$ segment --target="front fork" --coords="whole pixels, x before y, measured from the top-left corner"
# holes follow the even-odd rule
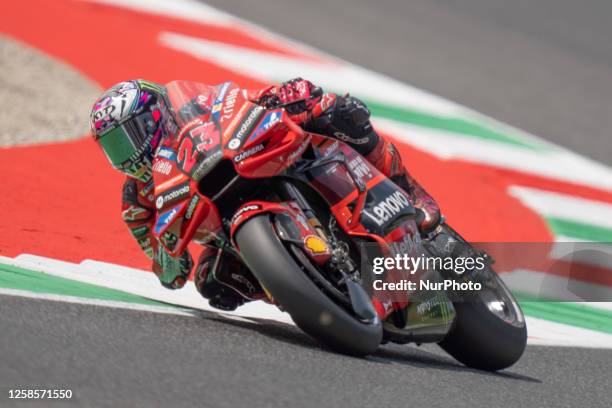
[[[308,222],[317,232],[321,239],[325,240],[327,246],[330,248],[331,256],[323,267],[332,269],[338,273],[341,277],[340,281],[336,283],[346,287],[349,302],[356,315],[363,321],[372,321],[379,316],[371,301],[361,284],[361,278],[357,268],[353,260],[350,256],[350,252],[348,244],[337,239],[334,235],[332,231],[328,234],[320,222],[315,212],[296,186],[286,181],[281,181],[279,188],[281,197],[284,199],[294,201],[300,208],[307,218]],[[318,273],[313,271],[313,274],[318,275]]]
[[[279,193],[284,200],[293,201],[298,205],[306,217],[308,222],[317,232],[320,237],[327,242],[328,238],[325,230],[318,219],[314,211],[308,202],[301,193],[297,187],[291,183],[283,180],[279,184]]]
[[[325,242],[330,249],[331,255],[328,266],[332,267],[345,277],[344,279],[355,278],[356,272],[356,268],[353,261],[350,257],[348,245],[344,242],[337,240],[333,233],[327,233],[313,209],[297,187],[293,184],[284,180],[279,183],[279,193],[283,199],[293,201],[298,205],[306,217],[309,224]]]

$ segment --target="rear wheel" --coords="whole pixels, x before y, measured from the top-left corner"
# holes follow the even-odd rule
[[[336,351],[353,355],[366,355],[375,351],[382,339],[382,324],[378,318],[368,321],[362,321],[348,310],[338,304],[308,277],[277,235],[270,216],[265,214],[254,217],[243,224],[235,235],[235,240],[246,264],[279,305],[290,314],[295,323],[305,332]]]

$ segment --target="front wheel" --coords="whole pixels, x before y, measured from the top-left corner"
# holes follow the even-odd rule
[[[265,214],[254,217],[243,224],[235,235],[235,240],[245,263],[282,309],[287,311],[300,329],[335,350],[347,354],[362,356],[374,352],[382,340],[382,324],[378,318],[368,322],[361,321],[342,307],[335,303],[318,287],[307,276],[278,237],[269,215]]]
[[[517,362],[525,350],[527,339],[527,330],[524,315],[515,298],[495,271],[488,265],[475,279],[482,284],[482,290],[467,296],[460,301],[454,302],[456,317],[452,329],[443,341],[439,343],[442,348],[459,361],[469,367],[491,371],[501,370],[510,366]],[[452,248],[454,256],[467,256],[474,257],[479,255],[474,248],[449,226],[444,223],[440,243],[432,246],[436,254],[435,246],[441,244],[445,247]]]
[[[469,367],[490,371],[497,371],[508,367],[517,362],[525,350],[527,338],[527,331],[523,314],[518,304],[499,276],[494,271],[490,270],[489,282],[477,296],[454,303],[457,318],[451,331],[443,341],[439,343],[442,348],[459,361]]]

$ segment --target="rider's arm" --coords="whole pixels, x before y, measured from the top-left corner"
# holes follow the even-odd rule
[[[153,196],[153,185],[140,182],[128,177],[123,186],[122,207],[122,218],[144,252],[153,262],[152,270],[158,277],[162,285],[171,289],[180,288],[185,284],[193,265],[192,259],[187,249],[179,258],[172,258],[157,242],[152,232],[155,215]]]
[[[283,106],[295,122],[301,125],[307,130],[345,141],[361,154],[366,155],[372,151],[379,141],[379,137],[373,129],[370,119],[370,112],[364,103],[357,98],[347,94],[343,96],[332,93],[323,93],[322,89],[309,81],[301,78],[296,78],[278,85],[273,85],[258,91],[248,91],[247,96],[250,100],[267,108]]]
[[[322,89],[309,81],[301,78],[296,78],[277,85],[272,85],[260,90],[253,91],[251,90],[247,91],[247,98],[250,100],[267,108],[274,108],[283,105],[291,116],[292,120],[301,125],[305,124],[309,120],[317,117],[322,113],[330,108],[335,102],[337,95],[332,93],[323,93]]]
[[[152,197],[147,196],[152,193],[152,188],[144,183],[128,177],[123,185],[122,204],[122,217],[129,229],[132,235],[149,259],[154,259],[157,243],[154,238],[151,231],[153,226],[155,210]]]

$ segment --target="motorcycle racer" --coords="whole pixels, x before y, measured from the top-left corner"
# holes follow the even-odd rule
[[[113,167],[127,175],[123,188],[122,217],[143,251],[153,262],[153,270],[163,286],[172,289],[183,287],[194,265],[190,253],[186,250],[177,258],[172,257],[158,244],[151,231],[155,217],[156,207],[154,200],[153,159],[164,140],[176,138],[178,129],[176,115],[181,115],[183,109],[176,113],[172,110],[164,86],[143,80],[134,80],[120,83],[106,91],[94,104],[91,115],[92,137],[101,147]],[[408,193],[417,209],[419,228],[425,233],[434,230],[440,219],[440,211],[435,201],[406,170],[395,147],[376,132],[370,121],[370,112],[363,102],[352,96],[326,93],[307,80],[296,78],[278,85],[273,85],[261,90],[243,90],[249,100],[266,108],[284,107],[294,121],[308,131],[319,133],[346,142],[386,176],[390,178]],[[211,248],[205,248],[198,260],[194,278],[196,288],[215,307],[225,310],[233,310],[244,302],[244,297],[221,283],[225,279],[233,287],[244,288],[243,293],[249,293],[255,285],[235,280],[237,274],[228,272],[247,268],[239,260]],[[182,108],[206,112],[204,108],[194,101]],[[218,262],[214,278],[208,271]]]

